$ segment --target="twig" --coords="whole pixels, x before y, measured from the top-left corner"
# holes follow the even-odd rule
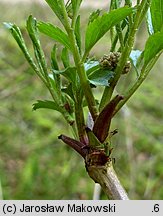
[[[101,159],[102,157],[102,155],[94,155],[87,155],[85,162],[86,162],[86,167],[89,175],[95,182],[100,184],[103,190],[109,199],[118,200],[129,200],[128,196],[125,190],[121,184],[112,166],[112,162],[110,161],[102,165],[100,165],[100,164],[103,159],[101,161],[97,159]]]
[[[95,183],[94,187],[93,196],[93,200],[100,200],[101,191],[101,187],[99,183]],[[91,129],[92,131],[94,124],[94,122],[90,113],[89,111],[87,121],[87,127]]]

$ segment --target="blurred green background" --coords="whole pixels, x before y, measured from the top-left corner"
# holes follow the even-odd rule
[[[29,14],[33,14],[37,19],[46,20],[57,23],[50,9],[42,5],[32,4],[16,4],[11,6],[0,3],[0,21],[1,25],[0,32],[0,180],[2,189],[0,193],[3,199],[92,199],[94,184],[86,173],[83,160],[71,149],[59,141],[57,138],[61,133],[66,134],[71,136],[71,131],[62,118],[58,113],[50,110],[44,110],[32,111],[32,104],[39,99],[46,99],[50,98],[49,94],[40,81],[29,67],[9,32],[3,27],[2,22],[14,22],[20,26],[25,38],[28,43],[28,47],[32,50],[32,46],[28,37],[25,31],[25,21]],[[163,89],[163,77],[162,73],[163,61],[162,56],[146,81],[139,89],[120,114],[118,114],[112,125],[113,129],[118,128],[119,132],[113,140],[114,152],[113,152],[116,162],[114,166],[121,181],[128,192],[131,199],[163,199],[163,99],[162,95]],[[101,43],[97,45],[92,54],[100,58],[107,50],[106,42],[110,39],[105,36]],[[41,40],[48,59],[53,42],[42,35]],[[145,29],[143,25],[141,29],[138,33],[136,46],[142,49],[145,38]],[[82,13],[83,17],[83,24],[89,15],[91,9],[83,9]],[[107,198],[102,194],[102,199]],[[129,85],[124,83],[124,87]]]

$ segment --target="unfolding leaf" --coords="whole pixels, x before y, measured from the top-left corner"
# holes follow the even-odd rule
[[[150,36],[147,41],[145,46],[144,57],[144,62],[146,66],[155,56],[156,58],[156,55],[162,51],[163,51],[163,30],[160,32],[158,32]]]
[[[64,135],[61,135],[57,138],[60,139],[64,142],[64,143],[68,145],[75,150],[76,150],[84,159],[88,150],[85,148],[84,149],[85,145],[85,144],[81,142],[71,138]]]
[[[81,52],[81,34],[80,30],[81,32],[80,19],[80,15],[79,15],[76,21],[75,30],[75,34],[78,47],[80,54]]]
[[[52,84],[54,91],[59,92],[60,95],[61,89],[61,81],[60,76],[59,74],[51,73],[53,74],[49,74],[51,84]],[[54,45],[51,52],[51,66],[53,70],[59,70],[59,69],[56,53],[57,49],[56,45]]]
[[[19,27],[14,24],[10,23],[8,23],[4,22],[5,27],[10,30],[10,31],[12,35],[16,41],[20,48],[23,52],[25,56],[28,55],[29,55],[27,48],[25,44],[25,42],[22,36],[22,34]]]
[[[51,65],[54,70],[59,70],[57,59],[56,54],[57,49],[56,45],[54,45],[51,52]]]
[[[159,31],[163,30],[163,0],[152,0],[151,6],[150,8],[152,20],[153,28],[155,33]]]
[[[36,59],[40,69],[40,72],[41,70],[46,77],[47,75],[47,66],[44,53],[42,48],[41,45],[39,38],[39,36],[37,26],[37,20],[30,15],[27,20],[27,30],[31,40],[33,44],[34,51]]]
[[[70,40],[69,39],[66,33],[64,32],[59,28],[49,23],[42,22],[38,22],[38,27],[39,31],[50,37],[56,41],[59,42],[69,49],[71,50]]]
[[[37,102],[33,104],[33,110],[36,110],[41,108],[52,109],[60,112],[61,109],[60,108],[58,105],[58,103],[57,105],[54,101],[44,100],[46,101],[38,100]]]
[[[89,19],[89,23],[87,24],[89,24],[95,20],[96,19],[97,19],[100,14],[101,10],[99,9],[98,9],[94,11],[90,14]]]
[[[28,50],[27,48],[21,32],[19,27],[14,24],[10,23],[4,23],[5,27],[10,30],[12,35],[20,48],[28,62],[34,71],[35,70],[38,74],[38,69]]]
[[[104,13],[102,16],[98,16],[94,21],[89,24],[86,30],[85,43],[85,51],[88,52],[89,52],[91,48],[95,45],[97,41],[101,39],[104,35],[111,27],[115,25],[121,21],[133,12],[133,9],[128,7],[123,7],[125,8],[120,8],[112,11],[108,13]]]
[[[65,6],[66,7],[66,11],[68,15],[68,17],[72,19],[73,15],[73,11],[72,4],[70,0],[68,0]]]
[[[45,0],[50,7],[54,12],[58,18],[59,18],[62,23],[64,22],[62,11],[61,9],[59,0]]]
[[[111,121],[113,114],[114,111],[116,107],[119,102],[119,101],[123,99],[123,96],[119,95],[117,95],[108,103],[100,113],[96,120],[94,124],[93,131],[93,132],[101,143],[103,143],[107,137],[109,132]]]
[[[71,0],[73,11],[78,10],[79,7],[82,1],[83,0]]]
[[[65,68],[68,68],[70,65],[70,61],[69,56],[68,49],[64,47],[62,51],[61,58],[62,61]]]

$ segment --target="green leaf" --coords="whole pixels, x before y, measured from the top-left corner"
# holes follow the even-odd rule
[[[76,68],[74,67],[69,67],[63,70],[57,71],[58,70],[54,70],[52,71],[56,74],[59,74],[64,76],[66,78],[71,82],[74,84],[75,82],[76,84],[77,77]]]
[[[58,74],[50,73],[48,76],[51,86],[56,94],[56,98],[59,99],[61,96],[61,88],[60,75]]]
[[[73,86],[71,82],[67,87],[62,88],[62,92],[63,92],[68,95],[73,99],[74,102],[75,100],[73,89]]]
[[[93,11],[89,17],[89,19],[88,24],[92,23],[94,20],[98,18],[101,12],[101,10],[99,9],[95,10],[97,11]]]
[[[89,61],[85,63],[84,64],[85,70],[87,74],[88,77],[92,72],[93,72],[99,69],[100,69],[99,61]]]
[[[73,11],[75,11],[77,6],[77,0],[71,0],[71,4],[72,4]]]
[[[101,68],[98,61],[88,61],[88,62],[84,64],[85,69],[89,80],[92,85],[95,86],[109,86],[109,81],[111,81],[114,76],[114,72],[110,71],[111,70],[107,70],[101,69]]]
[[[44,100],[46,101],[38,100],[37,102],[33,104],[33,110],[36,110],[41,108],[52,109],[60,112],[61,110],[59,106],[58,107],[58,103],[57,105],[54,101]]]
[[[83,0],[71,0],[72,6],[74,13],[77,9],[78,11],[78,7],[79,8],[82,1]]]
[[[114,76],[114,72],[108,70],[104,70],[100,69],[98,70],[97,70],[93,73],[91,73],[88,77],[89,80],[91,84],[95,85],[96,86],[109,86],[110,82],[108,81],[111,81]]]
[[[8,23],[4,22],[4,26],[8,29],[9,29],[12,35],[21,49],[26,56],[26,52],[25,49],[26,51],[26,46],[23,38],[19,27],[14,24],[10,23]]]
[[[73,19],[73,15],[75,15],[76,17],[77,12],[79,9],[80,5],[82,1],[83,0],[67,0],[66,5],[65,3],[67,13],[70,18]]]
[[[133,12],[133,9],[128,7],[123,7],[104,14],[96,19],[87,26],[85,40],[85,51],[86,53],[90,51],[90,50],[105,34],[109,29],[121,21]]]
[[[72,4],[70,0],[68,0],[65,6],[66,7],[66,11],[69,17],[72,19],[73,15],[73,13]]]
[[[67,48],[64,47],[62,51],[61,58],[62,61],[65,68],[68,68],[70,66],[70,62],[69,55]]]
[[[59,67],[57,61],[56,53],[57,49],[56,45],[54,45],[51,52],[51,65],[54,70],[59,70]]]
[[[45,0],[50,7],[59,19],[63,24],[64,22],[64,20],[62,11],[60,5],[60,1],[58,0]]]
[[[51,73],[53,74],[49,74],[50,80],[54,90],[55,90],[55,91],[60,93],[61,87],[61,81],[60,76],[59,74]],[[57,48],[56,45],[54,45],[51,52],[51,65],[53,70],[59,70],[59,68],[56,55]],[[53,82],[52,80],[53,78]]]
[[[80,22],[80,15],[79,15],[76,21],[75,30],[75,34],[77,43],[79,50],[80,54],[81,52],[81,34],[80,29],[81,31]]]
[[[39,31],[50,37],[56,41],[59,42],[65,46],[66,48],[71,50],[71,47],[69,39],[66,33],[64,33],[61,29],[57,27],[52,25],[53,24],[42,22],[38,22],[38,27]]]
[[[40,72],[41,70],[46,77],[47,75],[47,66],[44,53],[41,47],[41,44],[39,38],[37,26],[37,22],[35,18],[32,17],[32,15],[30,15],[27,20],[27,30],[29,34],[30,38],[32,41],[35,53],[35,56],[38,64],[40,68]]]
[[[62,100],[64,108],[69,114],[72,114],[74,111],[74,102],[72,98],[70,98],[72,97],[67,94],[62,94]]]
[[[24,55],[26,59],[32,68],[36,73],[38,73],[38,69],[29,52],[27,47],[26,46],[26,45],[21,32],[19,28],[19,26],[18,28],[15,24],[9,23],[4,23],[5,27],[10,30],[11,33],[13,37],[17,43]]]
[[[163,0],[152,0],[151,6],[150,8],[152,20],[152,22],[154,30],[155,33],[162,30],[163,28]]]
[[[145,46],[144,57],[144,64],[147,65],[155,56],[156,58],[156,55],[163,51],[163,31],[159,32],[158,32],[150,36],[147,41]]]

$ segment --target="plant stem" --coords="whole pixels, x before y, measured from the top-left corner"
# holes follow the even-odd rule
[[[111,52],[115,51],[116,45],[118,41],[118,36],[117,34],[113,40],[112,38],[112,42],[110,52]]]
[[[122,186],[114,170],[111,161],[104,166],[89,166],[87,167],[88,173],[90,176],[95,182],[100,184],[103,190],[109,199],[118,200],[129,200],[128,196],[126,192]]]
[[[156,56],[150,64],[146,67],[146,65],[143,66],[142,71],[139,77],[132,87],[128,90],[126,94],[124,94],[124,98],[123,101],[120,102],[116,108],[114,114],[112,115],[115,115],[122,107],[129,99],[134,93],[143,82],[146,78],[153,67],[161,54],[160,52],[160,54]]]
[[[120,60],[115,71],[115,76],[112,83],[111,83],[110,87],[106,87],[103,94],[100,105],[101,110],[105,105],[106,105],[111,98],[112,95],[115,87],[122,73],[122,71],[128,58],[133,47],[135,35],[137,31],[137,29],[140,24],[140,20],[142,21],[143,16],[146,13],[142,14],[143,11],[144,13],[144,7],[148,5],[149,7],[149,0],[143,0],[137,10],[137,12],[135,15],[135,20],[131,28],[131,30],[123,52],[121,56]]]
[[[78,95],[75,102],[75,115],[76,123],[78,131],[79,140],[84,143],[87,144],[87,137],[85,127],[84,114],[82,110],[83,110],[82,105],[82,101],[80,95],[79,97],[80,93],[80,89],[78,92]]]
[[[132,14],[130,15],[129,16],[129,20],[128,18],[129,23],[129,27],[132,26],[133,22],[133,14]],[[127,6],[132,7],[132,1],[130,0],[125,0],[125,5],[129,5]]]
[[[61,0],[61,5],[65,21],[65,28],[67,32],[71,42],[73,55],[74,61],[76,66],[80,81],[81,85],[82,88],[86,99],[88,104],[89,109],[93,119],[95,120],[98,114],[98,111],[96,105],[95,99],[93,95],[92,90],[90,86],[89,81],[86,74],[83,62],[82,63],[81,58],[78,47],[77,46],[76,40],[74,32],[74,29],[71,28],[66,10],[63,0]]]
[[[81,2],[77,1],[77,5],[75,11],[73,11],[73,14],[71,26],[74,30],[75,28],[77,18],[80,5],[80,3]]]
[[[116,29],[118,36],[120,44],[120,48],[122,52],[124,48],[124,42],[123,38],[122,29],[119,23],[118,25],[117,23],[116,28]]]
[[[116,26],[116,30],[118,38],[119,39],[121,52],[123,51],[124,47],[124,43],[123,36],[122,32],[121,23],[118,23]],[[115,8],[116,9],[120,7],[119,2],[115,1],[115,6],[114,4]]]

